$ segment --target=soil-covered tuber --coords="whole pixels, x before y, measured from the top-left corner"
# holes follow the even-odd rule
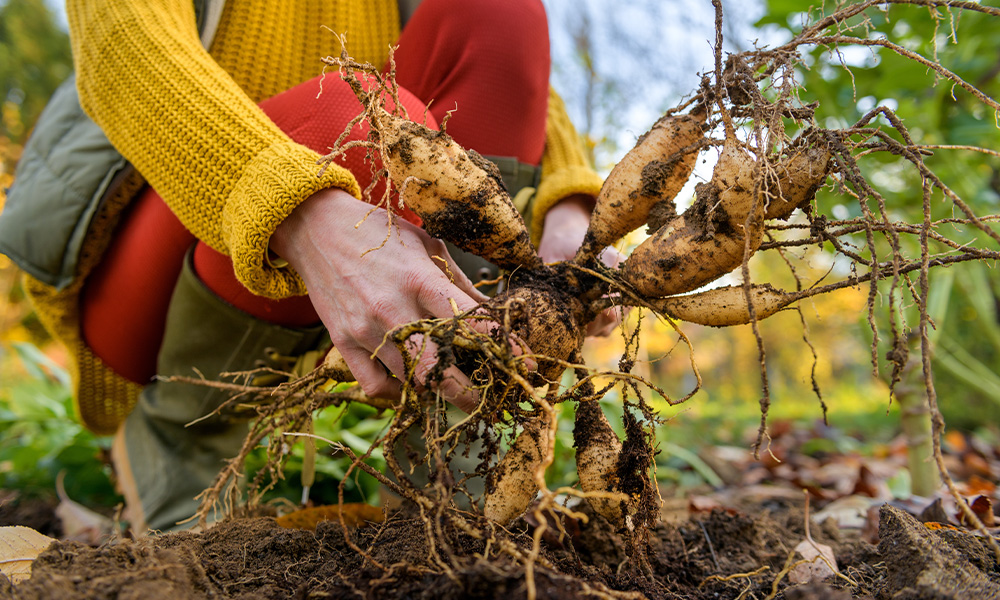
[[[770,195],[766,209],[765,219],[787,219],[796,208],[800,208],[814,198],[817,190],[821,187],[827,176],[831,155],[826,149],[811,146],[794,150],[790,157],[783,157],[776,166],[777,185],[766,187]]]
[[[696,202],[680,216],[672,218],[637,248],[622,265],[621,278],[643,295],[650,297],[663,297],[692,291],[731,271],[742,263],[747,241],[752,253],[760,246],[763,222],[759,191],[755,185],[756,164],[752,156],[733,140],[726,142],[710,182],[696,186]]]
[[[448,240],[464,250],[485,258],[506,269],[536,266],[541,263],[532,245],[523,220],[506,191],[497,167],[474,151],[464,149],[445,133],[388,113],[382,110],[378,128],[390,178],[400,191],[401,198],[423,221],[425,229],[433,236]]]
[[[588,494],[587,499],[596,512],[604,517],[615,526],[619,528],[624,525],[627,511],[622,509],[628,504],[625,496],[620,493],[617,469],[622,446],[621,442],[611,427],[598,402],[594,401],[582,401],[577,406],[574,433],[574,444],[576,448],[576,466],[581,489]],[[618,494],[620,498],[611,497],[607,493]]]
[[[613,244],[630,232],[646,224],[653,212],[657,221],[677,213],[673,200],[690,176],[700,149],[706,112],[701,104],[690,114],[666,116],[657,121],[651,129],[640,137],[636,144],[611,171],[598,196],[587,235],[576,260],[582,262],[605,247]]]
[[[525,511],[540,489],[536,480],[536,472],[542,465],[547,449],[550,430],[554,425],[551,421],[547,411],[541,410],[537,419],[528,423],[488,478],[484,509],[484,515],[490,520],[502,525],[506,525]]]

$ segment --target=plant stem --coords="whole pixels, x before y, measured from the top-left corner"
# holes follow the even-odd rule
[[[914,495],[925,497],[931,496],[942,486],[937,466],[933,459],[933,430],[930,410],[922,393],[923,387],[916,384],[915,378],[919,373],[919,361],[911,359],[903,376],[903,381],[897,386],[895,395],[901,410],[901,427],[907,443],[907,455],[912,484],[911,490]]]

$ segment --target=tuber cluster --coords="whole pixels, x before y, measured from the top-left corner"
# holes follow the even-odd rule
[[[579,359],[586,325],[611,304],[646,307],[671,318],[724,327],[770,316],[798,298],[767,286],[736,286],[683,296],[738,268],[761,246],[766,219],[786,219],[795,209],[807,205],[828,174],[831,153],[806,139],[793,144],[776,160],[766,160],[762,150],[736,138],[729,126],[712,179],[697,185],[695,203],[678,215],[674,199],[687,181],[700,154],[718,143],[705,135],[712,129],[710,92],[706,89],[687,114],[675,110],[657,121],[613,170],[599,193],[584,243],[572,261],[543,265],[494,165],[473,152],[461,148],[450,136],[386,111],[379,100],[387,87],[368,93],[353,72],[358,66],[344,57],[335,61],[361,101],[372,130],[367,144],[377,153],[402,201],[423,219],[428,232],[491,261],[508,271],[507,288],[467,318],[488,318],[501,325],[495,337],[520,339],[536,367],[530,373],[522,360],[514,370],[480,343],[478,357],[473,342],[457,343],[469,330],[461,318],[431,334],[437,344],[440,370],[455,363],[465,370],[482,398],[473,425],[505,423],[520,430],[504,457],[486,470],[485,517],[504,526],[524,512],[538,492],[553,451],[554,403],[577,400],[575,439],[580,487],[596,512],[618,527],[630,530],[650,523],[636,523],[636,514],[650,504],[649,461],[626,460],[622,444],[593,397],[581,398],[557,390],[562,371]],[[601,251],[643,225],[653,232],[617,270],[604,267],[599,260]]]

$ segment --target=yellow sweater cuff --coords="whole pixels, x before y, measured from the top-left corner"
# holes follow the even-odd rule
[[[565,167],[543,178],[538,188],[532,205],[531,232],[532,242],[537,246],[540,241],[544,224],[544,218],[549,209],[563,199],[576,194],[588,195],[596,198],[603,183],[602,178],[590,168],[586,166],[577,165]]]
[[[361,193],[357,182],[348,170],[332,165],[319,177],[318,154],[293,142],[272,145],[256,156],[248,165],[235,187],[223,211],[222,234],[232,259],[237,279],[250,291],[261,296],[280,298],[307,293],[304,282],[292,268],[274,268],[266,260],[270,238],[279,224],[303,201],[319,190],[338,186],[360,199]]]

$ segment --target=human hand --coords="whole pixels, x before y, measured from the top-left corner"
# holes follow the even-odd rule
[[[538,253],[545,263],[572,259],[582,243],[589,225],[593,202],[588,196],[576,195],[565,199],[550,208],[545,217],[542,236],[539,244]],[[608,308],[587,326],[587,336],[608,336],[621,322],[622,314],[619,309]],[[626,258],[613,247],[608,247],[600,255],[601,262],[610,267],[616,266]]]
[[[332,188],[318,192],[302,203],[277,229],[271,239],[271,248],[294,267],[306,283],[312,303],[365,394],[374,397],[398,397],[400,389],[399,379],[406,375],[402,354],[392,343],[382,344],[385,333],[400,325],[427,318],[447,318],[454,315],[450,299],[461,312],[472,309],[488,298],[476,290],[450,257],[444,244],[408,222],[396,220],[390,237],[380,249],[364,253],[381,245],[390,231],[387,213],[357,199],[340,189]],[[470,390],[470,381],[455,367],[450,367],[438,387],[444,398],[469,413],[479,402]],[[435,348],[429,345],[420,355],[415,370],[417,381],[423,382],[437,361]]]

